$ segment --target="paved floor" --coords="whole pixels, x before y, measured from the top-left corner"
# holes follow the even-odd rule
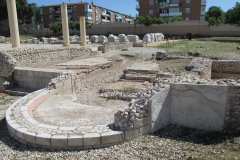
[[[34,119],[39,122],[49,125],[65,126],[69,127],[78,126],[86,126],[103,125],[110,124],[114,122],[114,114],[120,109],[114,106],[103,106],[105,107],[97,106],[93,106],[80,104],[74,101],[76,97],[72,95],[56,95],[45,101],[34,109],[33,114]]]
[[[102,67],[104,68],[112,66],[112,62],[107,59],[103,57],[93,57],[95,58],[91,58],[75,60],[64,63],[56,64],[58,66],[63,66],[68,68],[69,69],[85,69],[94,67],[97,68],[102,68]]]

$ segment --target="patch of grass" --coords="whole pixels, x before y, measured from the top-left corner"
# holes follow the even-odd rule
[[[206,38],[194,39],[191,41],[187,40],[183,40],[174,42],[170,42],[170,45],[168,46],[167,47],[165,43],[158,46],[156,46],[156,48],[163,49],[167,49],[168,53],[178,55],[178,54],[183,55],[187,55],[189,51],[192,51],[193,53],[197,52],[197,51],[201,53],[202,56],[206,57],[223,59],[230,58],[228,54],[235,53],[240,54],[240,50],[237,50],[237,47],[240,46],[240,38],[238,37],[214,37],[212,38]]]
[[[27,40],[31,38],[33,36],[29,35],[20,35],[20,39],[23,40]]]

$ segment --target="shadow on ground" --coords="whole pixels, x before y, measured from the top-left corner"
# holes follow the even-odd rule
[[[159,137],[164,138],[180,141],[190,142],[199,144],[208,145],[216,144],[226,142],[235,143],[239,143],[240,146],[240,132],[238,133],[227,133],[223,131],[223,132],[210,131],[206,131],[202,130],[194,129],[189,128],[175,125],[169,125],[169,126],[154,133],[152,134]]]

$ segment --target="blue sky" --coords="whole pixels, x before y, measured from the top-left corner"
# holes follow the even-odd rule
[[[138,13],[135,8],[136,8],[137,3],[138,4],[136,0],[94,0],[94,3],[99,6],[113,10],[118,11],[118,12],[134,16]],[[239,2],[236,0],[207,0],[207,7],[206,11],[211,6],[217,6],[221,7],[224,11],[226,11],[231,8],[235,6],[236,2]],[[32,3],[32,2],[36,3],[40,6],[42,5],[59,4],[63,2],[67,3],[70,2],[80,2],[80,0],[28,0],[28,3]],[[91,3],[93,1],[91,0],[85,0],[83,1]]]

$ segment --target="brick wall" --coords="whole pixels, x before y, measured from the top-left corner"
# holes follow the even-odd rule
[[[235,78],[240,79],[240,61],[233,61],[225,60],[222,60],[218,61],[213,61],[212,64],[212,77],[213,79],[226,78],[234,77]]]
[[[234,86],[229,86],[228,91],[227,103],[226,107],[225,122],[224,129],[228,131],[240,131],[240,87]]]

